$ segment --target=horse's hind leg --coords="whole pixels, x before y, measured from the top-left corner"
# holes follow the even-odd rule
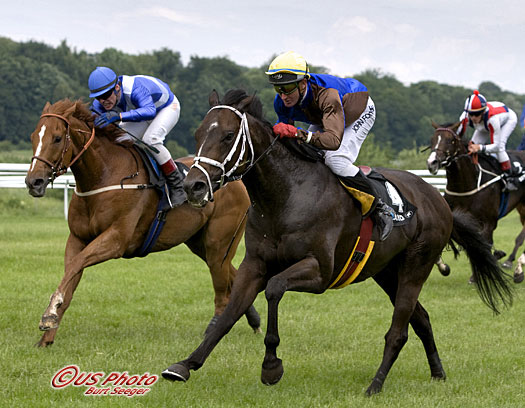
[[[431,368],[432,376],[440,376],[442,368],[434,341],[428,316],[422,307],[418,304],[417,300],[424,281],[432,269],[432,262],[421,266],[413,262],[407,267],[406,262],[400,267],[404,270],[400,272],[401,279],[398,283],[397,271],[386,269],[373,278],[388,295],[394,306],[394,310],[391,327],[385,336],[385,347],[381,364],[375,376],[366,393],[370,395],[380,392],[387,376],[392,366],[408,339],[408,326],[410,322],[423,342]],[[410,278],[413,273],[417,273],[416,277]]]
[[[505,262],[503,262],[502,266],[507,269],[511,269],[516,256],[516,253],[523,243],[525,239],[525,228],[523,228],[515,240],[515,245],[511,253]]]

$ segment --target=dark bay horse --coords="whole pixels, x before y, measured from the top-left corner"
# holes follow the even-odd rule
[[[283,375],[283,365],[276,353],[280,341],[278,327],[278,304],[287,290],[320,294],[327,290],[345,267],[360,232],[361,210],[324,163],[307,161],[294,156],[282,143],[277,143],[270,124],[263,119],[261,102],[254,96],[248,96],[241,89],[227,92],[222,105],[215,90],[210,96],[210,110],[196,132],[198,154],[185,182],[185,189],[191,202],[198,206],[205,206],[216,190],[230,179],[242,176],[252,202],[249,212],[245,237],[246,253],[234,281],[230,302],[212,330],[208,332],[199,347],[186,359],[170,366],[162,374],[166,379],[184,381],[189,379],[191,370],[199,369],[223,336],[229,331],[263,289],[269,306],[265,341],[266,351],[262,366],[261,381],[269,385],[277,383]],[[496,312],[501,302],[508,305],[513,297],[506,278],[490,250],[490,245],[484,241],[467,214],[453,213],[438,191],[419,177],[404,171],[378,169],[418,210],[407,224],[395,228],[385,241],[379,242],[376,230],[371,234],[375,244],[370,257],[354,283],[372,277],[389,297],[394,307],[392,323],[385,337],[386,342],[382,362],[367,390],[368,395],[380,392],[386,377],[407,339],[409,323],[423,343],[433,379],[445,379],[445,374],[438,354],[428,314],[417,299],[422,287],[444,247],[452,238],[466,250],[476,277],[482,283],[477,287],[483,300]]]
[[[482,226],[482,233],[486,240],[493,245],[493,233],[497,226],[498,220],[516,208],[520,215],[522,226],[525,220],[525,185],[520,184],[518,189],[502,196],[503,185],[490,159],[483,154],[477,155],[478,164],[468,152],[468,143],[455,133],[460,123],[441,126],[433,122],[432,124],[435,129],[430,142],[431,152],[427,161],[427,168],[433,175],[441,168],[446,168],[447,184],[445,192],[445,199],[452,209],[461,209],[471,214]],[[517,252],[525,237],[525,226],[515,240],[515,247],[503,266],[511,269]],[[517,151],[511,151],[512,155],[521,159],[525,164],[525,152]],[[517,284],[523,280],[523,273],[516,270],[514,274],[514,280]],[[504,252],[495,250],[495,254],[498,259],[504,256]]]
[[[64,263],[65,273],[40,321],[40,329],[45,331],[37,345],[44,346],[52,344],[59,324],[86,267],[121,257],[132,257],[142,245],[155,216],[159,195],[154,189],[136,187],[148,184],[148,175],[135,148],[115,143],[115,139],[123,133],[111,125],[104,129],[94,128],[91,113],[81,101],[74,102],[66,99],[51,105],[47,103],[31,137],[34,154],[26,179],[30,194],[36,197],[43,197],[49,182],[70,167],[75,177],[76,189],[70,203],[68,221],[70,233],[66,246]],[[246,190],[240,181],[228,185],[209,207],[198,209],[186,203],[168,212],[165,225],[151,252],[163,251],[183,243],[207,263],[211,274],[215,293],[215,316],[222,313],[229,299],[233,278],[237,271],[231,263],[245,226],[245,215],[250,203]],[[259,316],[252,306],[246,313],[250,324],[256,331],[259,326]],[[193,159],[187,158],[182,161],[190,166]],[[122,182],[127,189],[121,189]],[[96,193],[100,189],[107,190]]]

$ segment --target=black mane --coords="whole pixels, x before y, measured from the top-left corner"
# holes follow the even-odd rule
[[[223,104],[237,108],[243,104],[241,103],[247,99],[247,98],[251,98],[251,102],[249,102],[246,106],[239,110],[249,113],[250,115],[264,123],[267,126],[271,127],[270,122],[264,118],[263,110],[263,106],[259,98],[255,94],[252,96],[248,95],[245,90],[241,89],[232,89],[227,91],[224,97],[222,102]]]

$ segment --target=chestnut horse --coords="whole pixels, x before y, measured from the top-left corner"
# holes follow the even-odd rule
[[[133,257],[143,244],[151,224],[155,217],[159,195],[155,189],[136,187],[148,185],[148,174],[137,152],[133,147],[115,143],[115,139],[123,133],[113,125],[103,129],[94,128],[91,111],[80,101],[74,102],[66,99],[51,105],[47,103],[31,137],[34,154],[26,179],[30,195],[37,197],[44,196],[47,184],[70,167],[75,177],[76,189],[70,203],[68,221],[70,233],[66,245],[64,265],[65,273],[40,321],[40,330],[45,331],[37,345],[46,346],[53,343],[57,329],[86,267],[121,257]],[[215,295],[215,316],[222,313],[229,299],[233,278],[236,273],[232,260],[244,230],[246,212],[250,202],[245,188],[240,181],[227,186],[209,207],[198,209],[186,203],[168,211],[164,227],[151,251],[163,251],[183,243],[207,263],[211,274]],[[259,315],[251,306],[247,311],[248,320],[254,330],[259,329]],[[192,158],[181,160],[187,165],[191,165]]]
[[[276,353],[279,344],[278,317],[279,302],[287,290],[320,294],[339,281],[340,271],[344,271],[359,234],[362,219],[361,210],[334,175],[324,163],[303,160],[293,155],[282,143],[276,143],[271,124],[263,119],[261,102],[254,96],[248,96],[242,89],[227,92],[222,105],[215,90],[210,96],[210,109],[196,133],[198,156],[184,183],[189,201],[198,206],[208,205],[215,191],[229,180],[242,176],[252,202],[249,212],[245,238],[246,252],[235,279],[229,303],[213,329],[208,332],[200,346],[186,359],[168,367],[162,374],[165,379],[184,381],[189,379],[191,370],[199,369],[223,336],[229,331],[260,292],[264,290],[268,305],[267,331],[264,342],[266,351],[262,366],[261,381],[269,385],[277,383],[283,375],[283,365]],[[422,286],[444,247],[452,238],[465,248],[476,276],[481,283],[478,288],[482,298],[496,312],[499,303],[510,304],[512,293],[503,272],[468,215],[452,212],[438,190],[411,173],[397,170],[376,169],[417,208],[415,215],[404,225],[396,227],[385,241],[379,242],[376,230],[371,235],[375,242],[371,254],[354,283],[372,277],[386,293],[394,306],[393,318],[387,334],[382,362],[366,393],[370,395],[380,391],[387,375],[407,340],[409,323],[423,343],[433,379],[445,379],[445,374],[436,347],[428,315],[418,299]],[[352,262],[361,262],[364,252],[356,252]]]
[[[491,160],[484,154],[477,154],[478,163],[474,163],[473,157],[468,154],[468,142],[455,133],[460,123],[450,124],[442,126],[432,122],[435,131],[431,138],[431,152],[427,160],[427,168],[434,175],[441,168],[446,168],[447,184],[444,197],[452,209],[461,209],[471,214],[482,226],[482,233],[486,240],[493,245],[493,233],[497,226],[498,220],[508,214],[515,208],[519,212],[522,226],[525,220],[525,185],[520,183],[518,190],[503,194],[503,182],[499,181],[501,172],[491,164]],[[515,241],[515,247],[503,266],[510,269],[515,258],[517,251],[523,242],[525,235],[525,229],[522,230]],[[514,157],[519,158],[525,164],[525,152],[519,151],[511,151],[511,162]],[[516,270],[514,274],[514,280],[517,284],[523,280],[523,273]],[[499,259],[506,255],[503,251],[495,250],[494,255]]]

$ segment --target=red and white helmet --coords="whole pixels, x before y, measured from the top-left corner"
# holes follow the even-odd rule
[[[468,113],[481,112],[485,111],[487,104],[486,98],[481,94],[480,94],[478,90],[474,90],[472,95],[467,98],[465,102],[464,110]]]

